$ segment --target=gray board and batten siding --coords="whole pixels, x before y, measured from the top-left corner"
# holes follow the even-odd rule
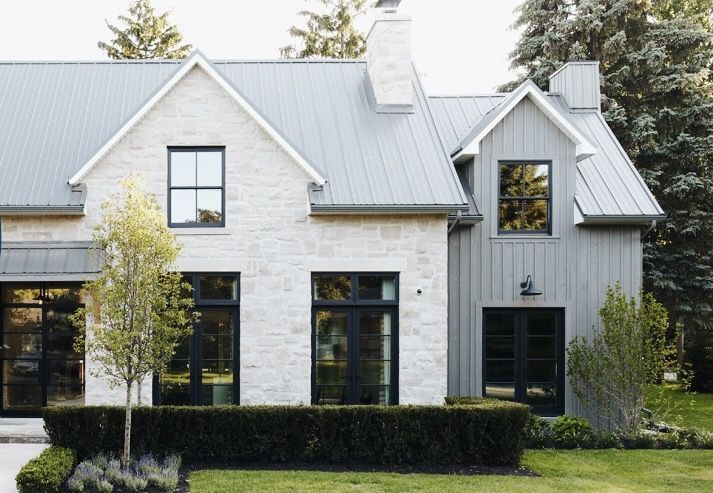
[[[574,217],[577,170],[574,143],[527,97],[507,115],[482,142],[480,153],[460,165],[468,167],[467,176],[483,216],[483,223],[455,228],[449,238],[449,346],[448,391],[450,395],[482,395],[483,308],[564,308],[565,337],[566,343],[576,336],[591,337],[593,328],[599,325],[598,313],[607,287],[619,281],[627,293],[636,293],[641,285],[642,265],[640,240],[641,226],[576,226]],[[497,235],[498,162],[519,160],[551,162],[551,235]],[[536,285],[544,294],[533,299],[521,298],[519,284],[531,273]],[[567,381],[565,385],[566,413],[583,414]]]

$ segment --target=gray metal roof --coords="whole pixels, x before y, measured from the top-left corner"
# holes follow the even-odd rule
[[[588,218],[605,218],[610,223],[628,217],[644,220],[663,217],[664,213],[599,112],[595,111],[570,112],[562,96],[550,94],[553,102],[598,149],[596,154],[577,163],[576,194],[575,201],[586,223]],[[431,97],[430,101],[434,117],[445,146],[449,149],[455,148],[474,127],[506,98],[505,94]]]
[[[365,83],[365,61],[298,60],[294,61],[217,61],[213,64],[251,104],[317,169],[326,175],[327,182],[322,189],[309,192],[315,211],[363,209],[446,210],[467,209],[467,201],[431,116],[427,98],[414,71],[414,112],[409,114],[376,114],[369,103]],[[0,212],[22,207],[82,207],[84,195],[71,188],[67,182],[180,67],[181,62],[160,60],[135,62],[0,62]]]
[[[101,264],[98,252],[92,248],[92,242],[3,242],[0,252],[0,281],[21,281],[29,278],[33,279],[74,281],[87,279],[99,272]]]

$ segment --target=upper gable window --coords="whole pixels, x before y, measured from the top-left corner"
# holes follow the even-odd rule
[[[168,200],[169,220],[169,227],[221,227],[225,225],[225,189],[225,170],[224,161],[225,147],[199,147],[195,148],[173,147],[168,149],[168,164],[169,196]]]
[[[532,233],[549,234],[551,230],[551,211],[550,202],[551,198],[550,163],[514,162],[500,162],[499,170],[498,232],[502,234],[515,233]]]

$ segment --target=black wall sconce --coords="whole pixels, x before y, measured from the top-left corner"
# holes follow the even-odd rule
[[[520,283],[522,290],[520,293],[521,296],[537,296],[542,294],[542,291],[535,288],[532,278],[532,276],[528,274],[526,280]]]

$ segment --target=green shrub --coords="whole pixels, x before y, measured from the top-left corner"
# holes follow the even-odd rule
[[[526,405],[490,400],[479,405],[459,406],[285,406],[139,407],[134,410],[131,441],[135,453],[151,452],[158,455],[179,454],[187,463],[206,462],[277,462],[299,461],[336,463],[389,464],[441,463],[499,465],[518,465],[525,443],[524,429],[530,413]],[[47,432],[52,444],[72,447],[83,458],[102,452],[118,453],[123,442],[123,409],[116,407],[56,407],[43,410]]]
[[[549,421],[535,414],[531,414],[528,421],[525,431],[526,433],[527,447],[536,449],[543,448],[549,448],[554,447],[552,426]]]
[[[31,460],[24,466],[16,476],[16,485],[20,493],[57,493],[66,479],[71,473],[76,462],[76,455],[74,451],[67,448],[62,448],[54,446],[44,450],[39,456]]]
[[[502,402],[496,399],[474,396],[446,396],[445,401],[446,405],[475,405],[482,406],[493,405],[497,405]]]
[[[554,441],[559,448],[590,448],[593,440],[593,431],[592,427],[588,421],[584,419],[569,415],[560,415],[552,423],[552,433]]]

